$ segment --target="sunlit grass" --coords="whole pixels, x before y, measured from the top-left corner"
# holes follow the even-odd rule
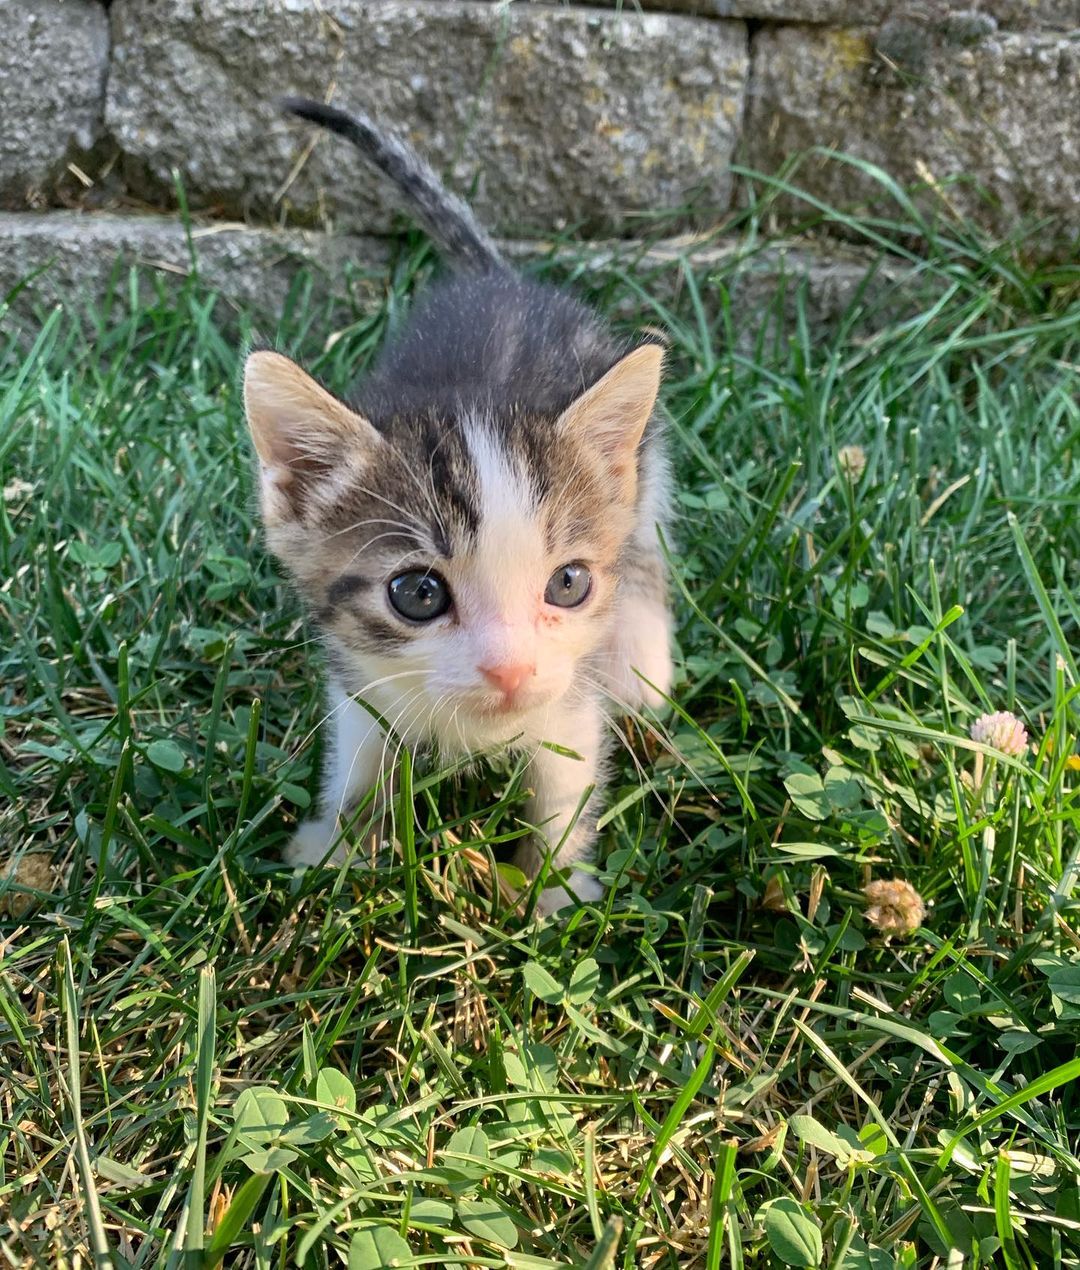
[[[1080,308],[1067,288],[960,234],[912,248],[911,224],[862,224],[908,258],[924,286],[871,284],[836,330],[817,329],[795,280],[769,316],[728,303],[740,267],[550,265],[606,306],[668,330],[673,344],[666,396],[679,484],[672,551],[679,605],[677,707],[662,721],[622,720],[623,756],[603,834],[611,903],[558,924],[522,924],[492,883],[522,795],[512,767],[460,778],[416,765],[413,850],[369,872],[289,874],[277,854],[316,789],[320,659],[297,604],[260,548],[237,385],[239,351],[253,331],[195,285],[132,310],[123,291],[96,331],[54,314],[35,335],[8,316],[0,383],[0,838],[10,873],[0,898],[0,1247],[14,1265],[71,1264],[76,1252],[128,1265],[428,1265],[1076,1267],[1080,1235],[1075,1078],[1080,995],[1077,638],[1080,631]],[[343,391],[404,307],[427,254],[403,249],[383,307],[342,328],[302,285],[279,327],[257,330]],[[889,940],[867,919],[864,886],[898,878],[927,905],[921,929]],[[1000,710],[1019,716],[1031,744],[1011,756],[970,738],[976,717]]]

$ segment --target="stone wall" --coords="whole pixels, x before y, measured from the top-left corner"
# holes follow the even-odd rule
[[[259,291],[239,284],[272,242],[258,227],[326,229],[354,235],[377,262],[378,242],[399,223],[390,193],[342,145],[278,116],[272,98],[291,91],[356,105],[405,131],[499,234],[542,238],[555,232],[609,239],[719,226],[749,195],[732,166],[775,174],[803,153],[794,181],[814,199],[845,208],[886,196],[865,170],[822,153],[840,149],[880,167],[915,194],[926,216],[970,219],[997,236],[1038,224],[1045,254],[1065,258],[1080,231],[1080,0],[904,0],[649,0],[603,5],[447,0],[111,0],[4,0],[0,82],[0,291],[10,288],[20,271],[55,256],[66,286],[96,285],[113,241],[123,257],[151,259],[175,236],[179,188],[201,226],[234,226],[237,296]],[[333,246],[284,234],[276,270],[284,277],[294,259],[333,257]],[[775,202],[776,224],[799,220],[811,205],[790,197]],[[205,249],[220,256],[227,239],[206,237]],[[77,251],[81,234],[98,250]]]

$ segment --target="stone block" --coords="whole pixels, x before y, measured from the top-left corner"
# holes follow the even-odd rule
[[[496,232],[526,234],[566,227],[587,235],[633,232],[657,215],[694,205],[703,218],[729,206],[732,187],[729,164],[742,119],[749,47],[745,25],[666,14],[525,5],[504,6],[470,0],[326,0],[318,5],[289,0],[270,5],[263,0],[115,0],[111,8],[113,55],[107,106],[107,126],[129,161],[127,179],[137,194],[167,206],[171,200],[171,171],[179,170],[192,205],[255,218],[321,223],[356,232],[386,232],[395,222],[392,193],[345,144],[278,116],[272,99],[283,93],[304,94],[359,108],[404,133],[461,192],[471,194],[479,215]]]
[[[0,213],[0,297],[32,274],[39,274],[16,299],[16,309],[22,320],[61,305],[73,311],[100,306],[118,279],[120,296],[126,302],[128,269],[139,266],[145,299],[151,299],[154,278],[176,286],[191,274],[193,251],[200,284],[221,294],[234,308],[274,321],[281,312],[297,273],[306,269],[335,298],[375,303],[382,291],[382,273],[393,251],[390,241],[347,236],[337,237],[313,231],[253,229],[243,225],[217,224],[193,227],[190,244],[183,223],[174,217],[57,211],[46,213]],[[352,273],[348,267],[355,262],[362,268]]]
[[[106,10],[99,0],[6,0],[0,11],[0,206],[17,207],[48,202],[66,162],[94,146],[101,132],[109,51],[109,34]]]
[[[831,30],[803,25],[759,31],[754,40],[752,85],[747,112],[745,154],[751,168],[774,173],[784,161],[815,146],[846,152],[875,164],[906,186],[921,185],[920,205],[945,222],[966,217],[996,234],[1007,235],[1023,227],[1039,225],[1043,243],[1066,242],[1080,227],[1080,37],[975,31],[972,41],[897,20],[876,29]],[[829,157],[811,156],[791,176],[793,183],[832,205],[847,208],[866,200],[898,212],[879,184],[851,165]]]
[[[887,0],[886,0],[639,0],[643,8],[685,12],[697,15],[724,18],[854,26],[862,26],[898,17],[925,22],[947,22],[953,15],[974,15],[992,20],[997,24],[1019,29],[1070,31],[1080,29],[1080,0]],[[589,0],[593,3],[616,5],[625,0]]]
[[[191,273],[193,248],[200,286],[220,292],[230,307],[264,320],[270,332],[299,273],[306,271],[327,303],[330,320],[350,321],[356,312],[382,303],[386,270],[396,249],[392,241],[367,237],[229,225],[194,226],[190,246],[184,225],[176,218],[59,211],[48,213],[0,213],[0,295],[33,274],[38,274],[15,299],[15,317],[26,340],[36,331],[38,319],[50,309],[62,305],[72,314],[100,304],[118,280],[118,297],[126,312],[127,269],[138,265],[145,297],[150,298],[156,285],[179,286]],[[870,329],[892,319],[915,294],[910,266],[838,243],[774,243],[748,251],[745,242],[731,238],[704,242],[674,240],[646,245],[622,239],[572,245],[539,240],[503,242],[506,255],[521,267],[573,280],[582,293],[604,292],[606,309],[616,318],[640,317],[640,292],[617,282],[630,270],[647,293],[660,303],[676,303],[685,285],[684,261],[694,273],[709,309],[718,309],[722,288],[730,297],[740,342],[750,349],[763,323],[781,334],[795,330],[797,312],[817,331],[828,332],[859,298]]]

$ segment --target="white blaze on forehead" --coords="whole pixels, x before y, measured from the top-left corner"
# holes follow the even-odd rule
[[[544,534],[538,516],[536,491],[517,459],[505,449],[492,429],[478,421],[467,424],[465,434],[477,477],[479,525],[474,549],[469,552],[473,586],[470,598],[476,606],[476,618],[499,618],[512,624],[533,622],[546,579]]]

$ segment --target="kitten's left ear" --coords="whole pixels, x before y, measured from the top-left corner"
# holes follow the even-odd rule
[[[659,345],[650,343],[641,346],[624,357],[595,384],[565,410],[556,424],[559,430],[576,434],[589,442],[605,460],[625,499],[630,502],[635,494],[637,470],[636,452],[658,397],[664,352]]]
[[[369,460],[383,442],[372,424],[334,397],[291,360],[273,351],[259,351],[248,356],[244,372],[244,401],[248,423],[260,461],[264,519],[277,522],[295,518],[305,491],[350,461]]]

